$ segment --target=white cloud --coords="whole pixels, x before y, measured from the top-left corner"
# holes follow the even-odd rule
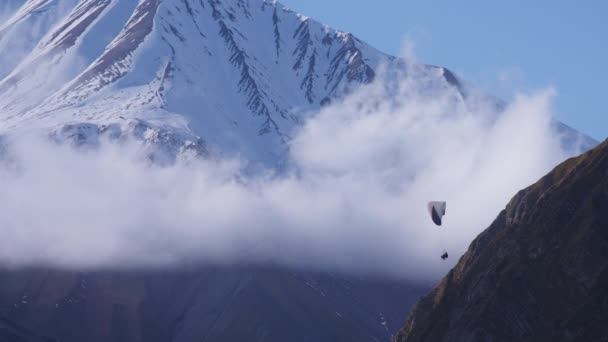
[[[19,167],[4,167],[0,173],[0,264],[13,267],[37,264],[82,268],[99,267],[155,267],[186,263],[271,263],[299,267],[360,272],[381,272],[416,280],[435,278],[451,267],[476,235],[487,227],[516,191],[534,182],[566,156],[550,127],[552,90],[518,96],[501,116],[484,103],[465,104],[456,89],[437,86],[434,81],[410,72],[408,80],[399,82],[397,91],[388,92],[382,81],[364,88],[341,102],[322,109],[295,133],[290,150],[290,171],[280,175],[271,170],[252,175],[244,173],[245,160],[212,160],[181,162],[167,168],[147,164],[136,142],[120,145],[107,141],[99,149],[84,151],[30,139],[18,139],[10,147]],[[444,227],[434,227],[426,211],[426,201],[445,199],[448,203]],[[448,263],[438,258],[445,248],[451,254]]]

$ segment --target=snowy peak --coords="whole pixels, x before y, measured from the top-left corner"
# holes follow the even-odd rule
[[[337,31],[290,10],[275,1],[242,0],[27,0],[0,28],[0,49],[12,52],[0,56],[0,133],[33,123],[58,129],[67,124],[92,124],[100,126],[117,125],[127,133],[130,126],[142,122],[153,129],[173,131],[188,135],[182,141],[203,139],[217,149],[237,152],[252,159],[272,162],[283,153],[290,133],[306,116],[332,100],[376,79],[379,66],[397,70],[408,68],[402,60],[384,54],[348,33]],[[443,68],[420,66],[423,71],[440,84],[459,86],[455,77]]]
[[[81,122],[103,125],[141,120],[151,126],[168,127],[194,132],[217,146],[239,151],[254,158],[273,158],[280,153],[292,127],[302,121],[304,115],[359,85],[373,82],[378,65],[396,63],[394,58],[383,54],[347,33],[337,31],[292,11],[273,1],[249,0],[67,0],[31,0],[24,3],[0,29],[0,46],[14,46],[22,41],[24,31],[28,34],[22,50],[3,58],[8,60],[0,74],[0,107],[3,129],[21,126],[25,121],[52,125]],[[41,28],[41,33],[27,31],[32,26]]]

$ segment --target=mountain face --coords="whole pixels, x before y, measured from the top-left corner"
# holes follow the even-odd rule
[[[150,129],[179,147],[190,143],[190,148],[205,154],[205,141],[224,150],[237,151],[255,161],[275,161],[283,152],[291,130],[306,118],[306,114],[359,86],[373,81],[381,64],[390,69],[405,68],[402,61],[380,52],[348,33],[337,31],[283,7],[274,1],[248,0],[28,0],[0,28],[0,49],[11,52],[0,57],[0,133],[33,123],[51,128],[67,137],[83,137],[94,140],[100,135],[138,135],[139,128]],[[445,69],[428,66],[425,71],[439,83],[456,85],[459,81]]]
[[[498,216],[491,226],[474,240],[465,254],[436,288],[417,303],[395,341],[608,341],[608,140],[595,149],[576,158],[567,160],[532,186],[519,192]]]
[[[333,274],[309,273],[267,268],[231,268],[226,267],[185,270],[133,272],[94,272],[84,273],[50,270],[0,271],[0,341],[40,341],[45,340],[68,341],[249,341],[375,341],[389,340],[396,330],[407,310],[422,293],[423,287],[408,286],[398,281],[349,279]]]
[[[0,105],[0,135],[35,126],[48,128],[54,137],[75,140],[79,143],[95,143],[101,135],[113,138],[129,136],[158,146],[170,156],[188,150],[203,156],[211,150],[218,153],[236,152],[250,160],[274,165],[284,155],[291,131],[322,106],[377,78],[380,66],[389,71],[400,70],[407,75],[407,67],[403,60],[382,53],[348,33],[335,30],[268,0],[11,0],[7,5],[9,16],[0,27]],[[462,86],[455,76],[443,67],[419,66],[426,78],[433,80],[435,87]],[[559,126],[556,130],[575,140],[581,136],[570,128]],[[587,141],[586,148],[596,143]]]
[[[53,340],[48,339],[38,336],[30,331],[21,327],[6,319],[0,318],[0,341],[5,341],[34,342],[52,342]]]

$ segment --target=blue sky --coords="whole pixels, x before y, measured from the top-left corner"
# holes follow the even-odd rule
[[[545,0],[526,1],[522,0],[500,1],[474,0],[457,1],[361,0],[281,0],[285,5],[335,28],[351,32],[379,49],[392,54],[399,54],[406,36],[414,43],[416,56],[422,62],[448,67],[469,81],[507,100],[516,92],[529,92],[551,86],[557,90],[554,107],[557,118],[596,139],[603,140],[608,136],[608,109],[604,102],[608,95],[608,18],[608,1],[594,0],[585,1]]]

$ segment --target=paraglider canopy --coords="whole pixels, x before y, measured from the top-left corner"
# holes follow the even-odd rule
[[[443,225],[442,224],[442,218],[445,214],[446,208],[446,202],[444,201],[432,201],[427,204],[427,206],[428,210],[434,223],[439,226]]]

